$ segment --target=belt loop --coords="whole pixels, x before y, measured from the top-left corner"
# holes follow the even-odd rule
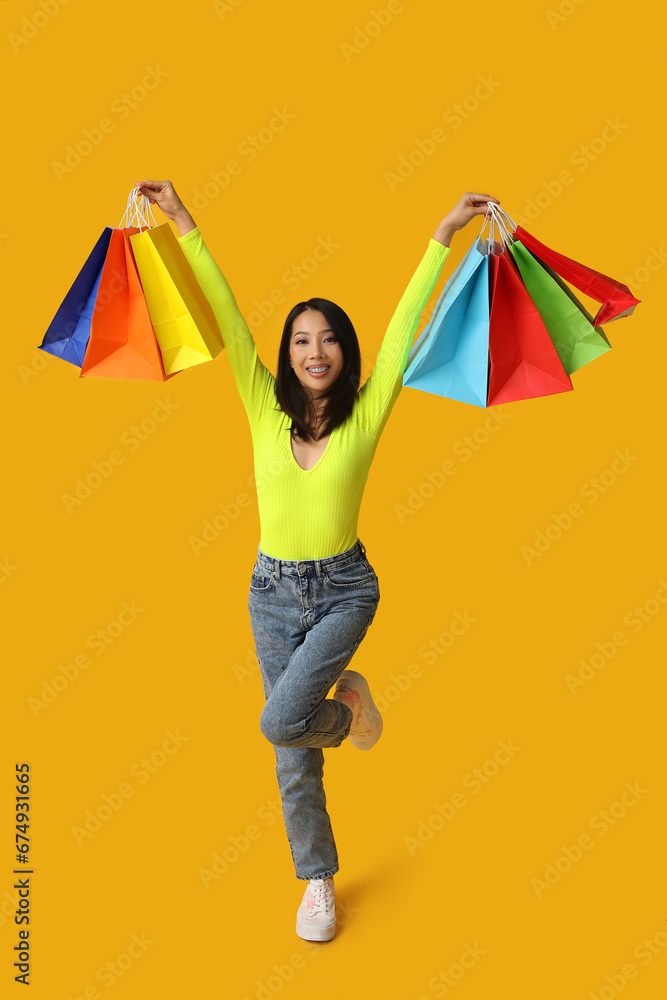
[[[322,579],[322,577],[321,560],[317,559],[316,558],[315,563],[316,575],[318,579]]]
[[[359,538],[359,544],[361,548],[362,555],[365,559],[366,553],[366,549],[364,545]]]
[[[276,579],[281,579],[280,566],[280,560],[274,558],[274,572],[273,574]]]

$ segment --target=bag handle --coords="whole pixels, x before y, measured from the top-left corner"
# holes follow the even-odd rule
[[[154,217],[148,198],[144,195],[139,196],[139,189],[135,186],[131,190],[128,196],[127,206],[118,228],[137,228],[141,229],[150,228],[159,226]]]
[[[503,250],[514,242],[513,236],[501,217],[498,217],[496,221],[500,232],[500,236],[503,246]]]
[[[128,197],[126,210],[121,221],[119,228],[123,228],[123,223],[127,218],[127,227],[144,228],[151,228],[151,221],[155,228],[158,224],[153,215],[149,200],[143,195],[139,196],[138,189],[136,186],[130,190]]]
[[[514,241],[513,234],[516,230],[517,226],[510,216],[502,206],[489,201],[488,206],[492,216],[496,222],[503,236],[503,242],[510,244]]]
[[[492,229],[493,233],[497,225],[502,246],[502,252],[514,242],[513,231],[510,230],[504,218],[509,219],[510,224],[514,227],[514,222],[506,212],[494,203],[489,203],[489,207]]]
[[[500,224],[501,218],[487,208],[483,221],[482,228],[476,243],[478,251],[484,255],[491,254],[498,255],[503,253],[506,245],[503,233],[503,229]],[[481,238],[488,221],[489,225],[489,237],[486,241]],[[496,239],[496,228],[497,224],[501,238],[500,249],[498,249],[499,242]],[[493,203],[488,203],[489,206]]]
[[[488,203],[486,212],[483,219],[482,227],[480,231],[479,238],[481,240],[482,235],[487,224],[488,221],[490,225],[490,235],[491,235],[494,219],[495,218],[489,207],[491,203]]]

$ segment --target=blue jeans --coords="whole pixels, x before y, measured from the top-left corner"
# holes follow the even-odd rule
[[[326,696],[348,664],[375,616],[380,594],[377,577],[366,556],[364,545],[358,540],[352,548],[336,555],[316,560],[293,561],[273,559],[259,549],[251,580],[248,605],[266,701],[261,714],[260,725],[263,734],[274,746],[284,821],[297,878],[305,880],[332,876],[338,869],[338,856],[326,804],[323,782],[324,748],[339,747],[350,731],[352,711],[343,703]]]

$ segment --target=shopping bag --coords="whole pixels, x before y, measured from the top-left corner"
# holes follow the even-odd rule
[[[103,231],[96,244],[71,286],[49,326],[39,348],[81,368],[90,335],[92,314],[100,279],[111,237],[112,229],[108,227]]]
[[[129,237],[141,231],[138,227],[113,228],[92,312],[91,333],[79,377],[94,376],[98,377],[165,381],[165,375],[158,343],[154,332],[129,242]]]
[[[636,305],[641,301],[635,298],[627,286],[603,274],[560,254],[541,243],[520,226],[516,226],[512,240],[518,240],[538,258],[554,269],[561,277],[584,293],[602,304],[592,324],[597,327],[606,322],[632,314]]]
[[[423,391],[484,407],[487,399],[489,324],[489,279],[488,256],[480,253],[476,242],[469,249],[463,260],[445,286],[428,324],[411,349],[402,384]]]
[[[489,385],[487,405],[495,405],[523,399],[540,397],[573,390],[572,383],[562,364],[544,323],[523,282],[515,264],[506,252],[499,255],[489,255],[491,274],[491,304],[489,326]]]
[[[535,260],[537,260],[542,268],[559,286],[588,321],[592,327],[594,323],[594,318],[588,311],[569,286],[549,265],[542,261],[529,251]],[[596,333],[600,335],[605,343],[611,348],[609,340],[602,326],[595,328]]]
[[[545,325],[563,366],[568,375],[610,350],[610,345],[601,327],[595,330],[592,318],[570,290],[553,270],[541,261],[517,239],[508,246],[509,253],[517,266],[523,282]]]
[[[223,343],[216,319],[187,259],[169,225],[164,224],[130,236],[130,240],[151,319],[160,348],[165,373],[170,374],[212,360],[223,350]]]
[[[543,247],[546,259],[526,243],[534,239],[514,224],[502,207],[490,201],[482,230],[491,221],[490,239],[483,241],[481,234],[445,287],[427,327],[412,348],[402,384],[486,407],[573,390],[570,374],[611,348],[600,321],[630,314],[638,302],[624,285]],[[594,320],[568,286],[567,280],[603,304]],[[476,254],[486,256],[488,284],[485,299],[475,280],[485,273]],[[479,372],[485,365],[488,371],[487,394],[480,392]],[[469,371],[477,372],[476,392],[472,392]],[[515,238],[522,231],[527,239]],[[501,240],[495,240],[497,226]]]

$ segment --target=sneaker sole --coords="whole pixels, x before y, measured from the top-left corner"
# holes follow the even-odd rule
[[[340,678],[348,678],[359,693],[368,708],[367,714],[371,730],[370,734],[366,740],[362,741],[350,736],[347,737],[356,749],[365,750],[372,748],[381,736],[383,729],[383,722],[381,714],[374,702],[367,682],[361,673],[353,670],[344,670]]]
[[[335,920],[331,926],[313,926],[302,920],[297,915],[296,928],[296,932],[302,939],[316,941],[326,941],[331,940],[335,936],[336,928]]]

